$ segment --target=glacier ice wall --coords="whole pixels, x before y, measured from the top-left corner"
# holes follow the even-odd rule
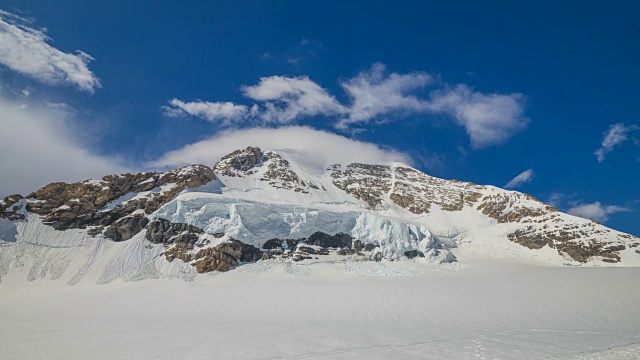
[[[406,251],[419,250],[426,253],[433,249],[441,248],[442,244],[425,227],[406,223],[369,212],[361,212],[353,211],[337,212],[285,204],[274,204],[239,200],[220,197],[214,201],[210,198],[177,199],[158,210],[152,216],[158,218],[163,218],[175,223],[185,223],[199,227],[209,234],[222,233],[246,243],[260,246],[269,239],[294,239],[305,238],[319,231],[329,234],[346,233],[365,243],[378,245],[384,256],[390,258],[401,258]]]

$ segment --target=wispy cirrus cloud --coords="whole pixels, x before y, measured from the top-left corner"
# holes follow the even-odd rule
[[[55,85],[65,83],[74,85],[80,89],[92,93],[101,86],[100,81],[87,66],[94,59],[84,51],[77,50],[75,54],[66,53],[48,44],[51,40],[46,34],[46,29],[34,27],[34,20],[25,18],[5,11],[0,10],[0,63],[12,70],[42,82]]]
[[[567,198],[567,195],[563,193],[559,192],[555,193],[553,193],[549,195],[546,201],[547,204],[560,208],[565,202]]]
[[[249,108],[244,105],[237,105],[231,102],[214,102],[202,101],[184,102],[175,98],[169,101],[169,106],[163,106],[162,108],[165,114],[170,117],[175,117],[185,115],[190,115],[202,118],[214,122],[219,121],[226,125],[230,125],[246,116],[249,112]]]
[[[577,194],[567,194],[559,192],[550,195],[546,202],[550,205],[554,206],[569,214],[589,219],[603,223],[607,222],[612,214],[635,211],[631,208],[619,205],[606,205],[599,201],[595,201],[591,203],[585,202],[577,198]]]
[[[532,181],[534,176],[534,172],[533,169],[528,169],[519,174],[512,179],[505,185],[504,184],[504,188],[509,189],[511,189],[519,187],[523,185]]]
[[[281,76],[262,77],[257,85],[242,87],[243,95],[254,102],[250,105],[242,105],[225,102],[211,102],[199,100],[188,102],[176,99],[171,100],[168,106],[163,107],[165,113],[171,116],[188,114],[229,126],[252,126],[270,124],[292,124],[304,118],[326,116],[339,130],[353,130],[383,120],[391,121],[419,115],[446,115],[465,128],[473,148],[477,149],[503,143],[527,126],[530,120],[524,115],[525,96],[521,94],[487,94],[475,91],[465,83],[454,86],[440,85],[435,76],[424,72],[412,72],[403,74],[387,71],[383,64],[376,63],[369,70],[361,72],[354,77],[340,81],[340,85],[349,101],[341,102],[327,90],[306,76],[293,77]],[[440,86],[426,95],[424,90],[430,86]],[[234,111],[222,111],[223,106]]]
[[[600,147],[594,153],[599,163],[601,163],[605,160],[607,155],[613,151],[616,147],[621,145],[628,140],[629,140],[628,135],[631,131],[640,130],[640,126],[635,125],[631,125],[627,126],[622,123],[617,123],[610,126],[609,128],[604,134],[603,140]]]
[[[631,209],[616,205],[604,205],[598,201],[593,203],[583,204],[579,204],[575,206],[568,209],[567,213],[577,216],[597,221],[602,223],[607,221],[610,215],[621,212],[627,212],[631,211]]]

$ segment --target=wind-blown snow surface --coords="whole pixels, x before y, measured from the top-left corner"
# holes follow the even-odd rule
[[[235,271],[198,276],[193,282],[164,279],[130,282],[118,280],[101,286],[90,280],[67,286],[72,274],[53,280],[40,279],[25,284],[23,277],[10,273],[0,285],[0,353],[3,359],[303,359],[311,358],[356,359],[637,359],[640,352],[640,280],[638,268],[590,268],[544,267],[502,262],[482,262],[429,266],[413,262],[381,262],[301,265],[270,260],[242,266]]]

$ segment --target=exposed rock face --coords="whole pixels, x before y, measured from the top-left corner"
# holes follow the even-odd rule
[[[407,258],[412,259],[416,257],[424,257],[424,254],[421,252],[417,250],[412,250],[404,253]]]
[[[317,255],[329,255],[330,251],[325,248],[317,248],[306,246],[301,245],[296,248],[294,252],[291,252],[293,261],[300,261],[309,259],[313,259]]]
[[[295,247],[300,241],[305,239],[296,240],[290,239],[281,240],[283,239],[270,239],[263,244],[262,248],[268,250],[280,248],[281,249],[290,249],[295,248]]]
[[[182,243],[178,242],[173,244],[170,248],[166,250],[163,254],[168,261],[171,262],[176,259],[179,259],[186,263],[187,263],[193,260],[193,256],[192,252],[193,248],[193,244],[187,243]]]
[[[221,176],[236,177],[243,177],[255,175],[257,180],[268,183],[272,188],[291,190],[302,193],[308,194],[310,189],[320,189],[317,185],[303,180],[292,170],[289,162],[273,151],[262,152],[260,148],[254,147],[249,147],[243,150],[237,150],[223,157],[212,169]]]
[[[0,218],[2,218],[13,221],[18,220],[24,220],[25,216],[23,213],[24,207],[23,200],[23,196],[17,194],[7,196],[0,201]]]
[[[238,240],[232,239],[228,241],[217,246],[216,250],[230,255],[240,261],[245,262],[253,262],[258,260],[262,258],[262,253],[259,249],[254,246],[246,244]]]
[[[393,202],[399,206],[408,210],[413,213],[418,214],[428,213],[431,207],[431,203],[427,202],[412,194],[414,190],[411,186],[404,183],[395,182],[395,188],[399,191],[391,193],[390,198]]]
[[[192,243],[186,242],[179,242],[174,244],[163,254],[169,262],[178,259],[191,264],[200,273],[215,271],[225,272],[230,270],[240,264],[240,262],[254,262],[260,260],[263,256],[262,251],[255,247],[234,239],[231,239],[226,242],[220,244],[216,246],[197,250]]]
[[[193,263],[193,265],[199,273],[203,273],[215,271],[226,272],[238,265],[238,260],[231,255],[226,253],[217,251],[211,248],[205,249],[199,251],[196,257],[197,260]]]
[[[548,226],[544,227],[540,229],[532,225],[524,229],[518,230],[508,235],[509,240],[518,243],[531,249],[539,249],[546,246],[556,249],[561,254],[565,254],[574,260],[583,263],[596,256],[602,257],[604,262],[620,262],[619,251],[625,250],[624,239],[619,239],[612,243],[605,243],[595,240],[590,241],[586,243],[579,241],[584,238],[599,234],[605,230],[598,230],[595,223],[586,223],[581,226],[565,224],[561,227],[557,229],[552,229]]]
[[[261,149],[257,147],[248,147],[243,150],[237,150],[221,158],[221,160],[214,166],[213,170],[221,175],[234,177],[238,176],[242,176],[242,174],[251,174],[255,172],[254,167],[262,162],[267,160],[263,156]]]
[[[329,168],[334,185],[355,197],[366,202],[371,209],[379,209],[383,201],[387,198],[397,205],[415,214],[429,213],[432,205],[437,205],[447,211],[459,211],[466,205],[472,206],[482,196],[480,192],[484,187],[469,183],[439,179],[430,176],[411,168],[400,166],[372,165],[352,163],[343,170],[341,165],[333,165]]]
[[[500,193],[493,195],[484,197],[481,204],[476,209],[481,210],[483,214],[495,219],[500,223],[511,222],[520,222],[552,213],[558,211],[556,207],[547,205],[541,202],[531,195],[513,192],[509,193]],[[534,209],[531,205],[540,205]]]
[[[454,180],[446,180],[433,177],[412,168],[397,165],[394,169],[394,174],[395,180],[392,194],[399,198],[408,199],[413,201],[404,202],[409,204],[403,206],[410,211],[417,214],[429,212],[431,205],[439,205],[443,211],[460,211],[465,206],[473,206],[481,196],[481,192],[485,187],[467,182],[463,182]],[[396,204],[401,205],[394,201]]]
[[[279,155],[273,152],[266,152],[265,155],[268,159],[267,171],[259,178],[262,181],[268,182],[272,187],[280,189],[286,189],[307,194],[310,187],[318,190],[318,187],[312,184],[300,179],[298,175],[291,169],[288,161],[284,159]]]
[[[379,208],[385,195],[391,190],[391,170],[389,166],[354,163],[348,165],[343,172],[341,165],[332,165],[330,168],[334,185],[356,198],[364,201],[373,209]]]
[[[109,230],[108,227],[113,225],[119,220],[134,213],[150,214],[171,200],[186,187],[194,188],[204,185],[216,179],[212,170],[204,165],[195,165],[163,173],[150,172],[137,174],[109,175],[98,181],[91,180],[69,184],[60,182],[50,184],[27,196],[28,201],[27,210],[42,216],[44,221],[58,230],[96,226],[107,227],[105,235],[117,241],[130,239],[131,231],[124,231],[122,222],[119,228]],[[137,226],[141,222],[130,219],[125,222]]]
[[[364,245],[360,240],[355,239],[348,234],[340,233],[333,235],[327,234],[323,232],[316,232],[309,237],[295,240],[289,239],[273,239],[266,241],[262,248],[266,250],[262,259],[277,258],[275,257],[290,258],[294,261],[299,261],[317,258],[317,256],[329,255],[332,253],[343,256],[352,255],[357,255],[363,260],[373,260],[380,261],[382,258],[382,254],[374,251],[378,246],[373,244]]]
[[[203,231],[197,227],[183,223],[172,223],[165,219],[156,219],[147,224],[147,230],[145,235],[146,239],[154,243],[162,243],[167,244],[176,243],[185,243],[193,245],[199,240],[199,234],[203,234]]]
[[[149,221],[144,215],[138,214],[135,215],[122,217],[116,221],[104,231],[104,236],[105,236],[117,242],[131,239],[134,235],[143,230]]]
[[[334,235],[330,235],[322,232],[316,232],[303,242],[307,243],[306,244],[319,246],[323,248],[342,248],[346,247],[351,248],[354,239],[348,234],[340,233]]]

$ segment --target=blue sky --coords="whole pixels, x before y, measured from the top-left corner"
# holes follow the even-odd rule
[[[3,2],[0,31],[0,74],[2,122],[1,193],[29,191],[51,180],[73,180],[115,171],[153,169],[174,164],[167,160],[169,151],[187,151],[185,146],[235,130],[305,125],[408,155],[416,167],[434,176],[511,187],[558,205],[562,210],[599,220],[614,228],[640,235],[638,216],[640,205],[640,118],[637,108],[640,79],[640,7],[633,2],[460,2],[429,1],[363,2],[226,1],[181,3],[158,1],[123,2],[20,1]]]

